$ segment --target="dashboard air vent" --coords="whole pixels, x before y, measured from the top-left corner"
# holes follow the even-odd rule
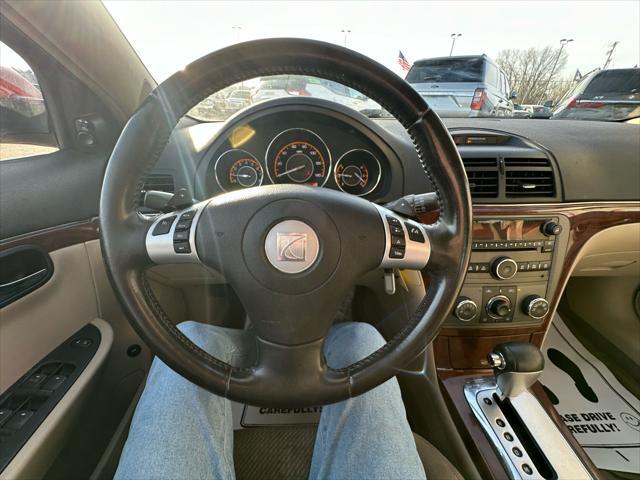
[[[143,186],[143,190],[146,191],[154,190],[172,193],[175,193],[175,189],[174,180],[173,176],[169,174],[150,174],[145,178]]]
[[[495,198],[498,196],[499,182],[499,178],[497,164],[497,158],[465,158],[463,161],[468,179],[472,198]]]
[[[145,193],[152,190],[166,192],[171,193],[175,193],[175,188],[174,179],[171,174],[150,174],[144,178],[143,186],[140,193],[140,204],[143,201]]]
[[[505,170],[505,193],[506,197],[554,197],[556,192],[554,174],[550,162],[547,158],[504,158]]]

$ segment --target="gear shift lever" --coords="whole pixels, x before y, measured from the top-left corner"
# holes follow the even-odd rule
[[[496,380],[498,394],[503,398],[507,397],[514,398],[527,389],[539,378],[544,366],[544,358],[539,348],[529,343],[523,342],[508,342],[497,345],[487,357],[489,364],[493,369]]]

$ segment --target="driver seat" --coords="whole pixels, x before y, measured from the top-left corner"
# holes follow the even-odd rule
[[[238,430],[234,431],[234,461],[237,480],[252,480],[275,479],[290,480],[307,479],[310,468],[316,432],[316,427],[304,426],[302,427],[263,427]],[[443,454],[430,443],[418,434],[414,433],[416,447],[428,480],[463,480],[462,476]]]

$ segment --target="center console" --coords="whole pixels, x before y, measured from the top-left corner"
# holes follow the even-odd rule
[[[463,288],[454,308],[445,325],[452,327],[498,328],[506,326],[533,326],[541,324],[549,312],[549,303],[547,299],[562,261],[562,253],[565,240],[563,232],[568,230],[567,220],[560,216],[513,218],[477,218],[473,221],[471,258]]]

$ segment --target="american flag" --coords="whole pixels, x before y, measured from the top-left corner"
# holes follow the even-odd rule
[[[399,65],[401,66],[404,71],[409,71],[411,67],[411,66],[401,51],[399,51],[398,60]]]

